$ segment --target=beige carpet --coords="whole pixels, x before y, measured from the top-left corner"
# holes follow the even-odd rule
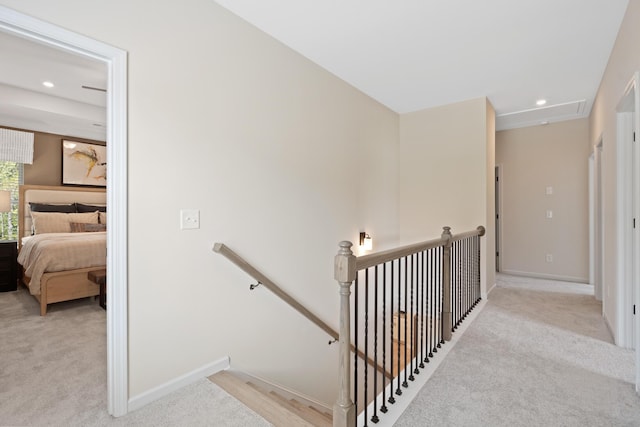
[[[600,304],[593,298],[591,286],[499,275],[498,286],[490,295],[487,305],[395,425],[400,426],[640,426],[640,398],[634,391],[634,352],[611,345],[611,337],[602,320]]]
[[[126,416],[116,419],[107,414],[106,365],[106,314],[94,299],[86,299],[52,305],[46,317],[39,316],[39,306],[36,300],[22,287],[18,292],[0,293],[0,426],[256,426],[271,425],[207,379],[202,380]]]

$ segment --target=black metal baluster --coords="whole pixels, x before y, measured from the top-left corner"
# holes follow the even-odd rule
[[[477,259],[476,266],[476,284],[477,282],[476,289],[477,294],[476,297],[476,304],[482,299],[482,295],[480,293],[480,262],[482,261],[480,258],[480,236],[476,237],[476,261]]]
[[[462,290],[464,287],[464,242],[460,241],[458,245],[458,253],[459,251],[458,260],[458,269],[460,270],[459,274],[460,278],[459,279],[458,300],[458,304],[460,307],[458,310],[458,321],[456,325],[456,330],[462,319],[462,309],[463,311],[462,302],[463,298],[462,297]]]
[[[414,304],[415,272],[415,254],[411,254],[411,267],[409,275],[410,283],[409,282],[410,292],[410,302],[409,307],[410,317],[409,317],[408,344],[405,342],[406,346],[409,350],[409,354],[408,356],[410,361],[409,366],[409,380],[414,381],[415,379],[413,375],[414,363],[415,337],[415,329]]]
[[[470,278],[470,267],[469,239],[465,239],[465,264],[466,268],[465,273],[465,292],[464,296],[465,300],[465,312],[464,317],[466,320],[469,310],[469,289],[470,291],[469,284],[471,283]]]
[[[431,298],[429,303],[431,316],[431,333],[429,358],[434,358],[433,352],[436,351],[436,342],[438,338],[437,331],[436,297],[437,283],[437,254],[439,249],[435,248],[431,253],[431,257],[430,258],[432,271],[431,276],[431,281],[430,292]]]
[[[390,329],[390,340],[391,344],[390,359],[391,373],[392,371],[391,382],[391,386],[390,395],[388,401],[391,405],[395,403],[395,399],[393,395],[393,382],[395,378],[393,375],[394,359],[394,353],[393,349],[395,336],[394,333],[393,317],[392,318],[392,325]],[[391,292],[390,305],[391,315],[393,316],[394,299],[394,261],[392,260],[390,264],[390,288]]]
[[[426,317],[425,300],[425,280],[426,276],[425,271],[425,259],[427,251],[422,251],[420,260],[421,264],[421,278],[422,298],[420,301],[420,309],[421,313],[420,318],[421,319],[420,326],[420,354],[419,358],[420,362],[419,367],[424,369],[425,348],[425,337],[424,322]]]
[[[468,257],[467,255],[468,263],[468,270],[467,275],[468,279],[467,290],[467,315],[471,311],[473,300],[472,302],[473,278],[473,260],[472,243],[473,237],[467,240],[467,249]]]
[[[383,413],[387,413],[388,409],[386,405],[386,350],[387,325],[386,297],[386,293],[387,263],[384,262],[382,270],[382,281],[383,297],[382,320],[383,324],[382,329],[382,338],[383,336],[382,348],[382,405],[379,410]]]
[[[401,288],[401,259],[398,259],[397,272],[397,294],[398,298],[397,305],[397,366],[397,384],[396,395],[402,395],[401,384],[401,368],[401,347],[400,333],[401,325],[401,301],[402,297]]]
[[[457,240],[453,245],[453,257],[455,269],[454,270],[454,292],[452,292],[453,316],[453,332],[457,327],[459,316],[458,304],[459,302],[459,283],[460,275],[459,252],[459,243]]]
[[[478,235],[477,239],[476,246],[477,272],[476,271],[477,277],[477,301],[478,303],[481,299],[481,279],[480,275],[481,263],[481,253],[480,242],[480,238]]]
[[[443,317],[442,319],[443,311],[443,268],[442,264],[444,259],[444,247],[441,247],[438,253],[439,258],[439,262],[437,264],[439,269],[438,280],[438,303],[439,323],[440,325],[438,333],[439,333],[439,340],[437,344],[437,348],[441,348],[441,345],[445,343],[444,338],[443,330],[444,326]],[[438,350],[434,350],[434,352]]]
[[[463,239],[460,243],[460,276],[459,303],[460,307],[459,312],[459,317],[458,326],[461,322],[464,317],[464,296],[465,274],[465,270],[464,247],[465,243]]]
[[[374,400],[373,409],[373,414],[371,420],[374,423],[378,423],[379,419],[377,413],[377,401],[378,386],[377,388],[378,380],[378,335],[378,268],[378,264],[374,268],[374,338],[374,375],[373,396]],[[383,371],[383,377],[384,375],[384,369]]]
[[[406,367],[407,367],[407,334],[408,330],[407,325],[407,317],[409,313],[408,308],[408,257],[404,256],[404,307],[405,311],[404,322],[404,358],[402,363],[404,371],[404,378],[402,386],[406,388],[408,387],[408,375]]]
[[[462,256],[461,251],[461,247],[460,242],[457,242],[457,267],[458,265],[457,280],[456,298],[455,300],[457,308],[456,311],[456,315],[455,319],[457,320],[454,325],[454,330],[457,329],[461,316],[461,292],[462,282],[461,284],[462,275],[461,258]]]
[[[369,269],[365,269],[365,289],[364,312],[364,351],[365,355],[364,360],[364,383],[363,387],[364,395],[363,399],[364,422],[364,426],[367,427],[368,393],[368,375],[369,365],[368,361],[369,359],[368,352],[369,344],[368,346],[369,338],[368,324],[369,306]]]

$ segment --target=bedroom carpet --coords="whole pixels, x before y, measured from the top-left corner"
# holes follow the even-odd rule
[[[602,319],[601,306],[592,295],[592,286],[498,275],[498,285],[489,296],[487,304],[419,394],[395,425],[400,426],[640,426],[640,398],[634,391],[634,352],[611,345],[611,336]]]
[[[0,293],[0,426],[178,426],[266,426],[270,424],[205,378],[139,410],[117,419],[110,417],[106,410],[106,313],[93,298],[54,304],[45,317],[39,316],[39,304],[22,286],[18,292]]]

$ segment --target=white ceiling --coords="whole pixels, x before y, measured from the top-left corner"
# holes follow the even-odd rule
[[[215,0],[218,3],[398,113],[404,113],[479,97],[487,96],[498,113],[497,128],[502,129],[588,116],[624,14],[628,0],[359,0]],[[536,108],[535,101],[541,97],[549,100],[545,108]]]
[[[588,116],[629,0],[394,0],[215,0],[220,4],[396,112],[403,113],[484,96],[488,97],[497,112],[497,129],[505,129]],[[106,89],[107,69],[102,63],[0,32],[0,125],[100,140],[106,140],[105,96],[103,92],[81,89],[82,85]],[[535,100],[546,98],[549,104],[542,108],[536,107]],[[47,79],[57,85],[51,90],[41,85]]]
[[[83,85],[91,87],[105,89],[107,82],[107,69],[104,63],[11,35],[0,31],[0,55],[3,59],[0,74],[0,125],[104,141],[106,137],[106,95],[101,91],[82,89]],[[41,84],[45,81],[51,81],[55,86],[49,89]]]

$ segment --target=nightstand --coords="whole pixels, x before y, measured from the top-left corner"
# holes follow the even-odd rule
[[[17,291],[17,241],[0,241],[0,292]]]

